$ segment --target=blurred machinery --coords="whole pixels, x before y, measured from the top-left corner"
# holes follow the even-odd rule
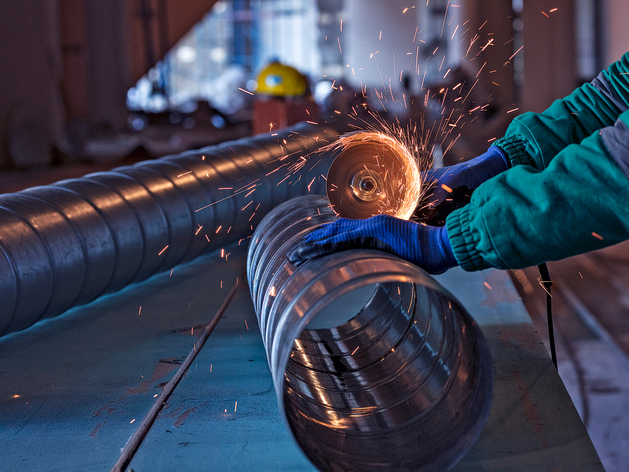
[[[253,113],[253,134],[259,134],[290,126],[300,121],[318,122],[319,116],[319,110],[311,95],[307,77],[294,68],[283,64],[277,61],[273,61],[261,71],[258,77],[258,87],[255,95]]]

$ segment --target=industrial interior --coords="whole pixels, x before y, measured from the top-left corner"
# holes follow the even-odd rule
[[[307,235],[348,219],[394,218],[414,227],[430,226],[430,198],[446,190],[443,205],[451,211],[474,203],[474,194],[460,195],[437,177],[444,168],[476,162],[527,112],[541,113],[586,83],[600,90],[601,73],[629,52],[629,3],[622,0],[0,0],[0,458],[0,471],[25,471],[475,471],[629,471],[629,242],[609,245],[594,231],[600,249],[530,267],[430,270],[387,246],[341,247],[300,260]],[[434,230],[451,231],[444,217]]]

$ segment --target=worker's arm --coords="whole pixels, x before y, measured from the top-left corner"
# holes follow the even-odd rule
[[[515,118],[510,125],[504,137],[493,143],[505,152],[512,165],[525,164],[540,170],[545,169],[557,154],[571,144],[577,144],[597,130],[614,124],[620,114],[629,109],[629,52],[621,58],[590,83],[585,84],[563,99],[557,100],[543,113],[525,113]]]
[[[492,146],[484,154],[463,163],[422,172],[422,185],[432,185],[432,190],[418,210],[418,218],[425,224],[443,226],[448,214],[467,203],[473,191],[482,183],[509,168],[509,163],[505,153],[496,146]]]
[[[629,112],[624,112],[614,126],[607,127],[582,140],[580,144],[573,144],[560,151],[544,170],[539,170],[530,166],[516,166],[486,182],[473,193],[470,204],[451,213],[447,218],[446,226],[450,242],[457,261],[465,270],[476,270],[488,267],[507,268],[519,268],[534,265],[549,260],[556,260],[610,245],[629,239],[629,116]]]
[[[544,169],[557,154],[569,145],[577,144],[597,130],[613,124],[621,114],[629,108],[629,52],[590,83],[583,85],[566,98],[555,101],[544,113],[526,113],[514,119],[503,138],[496,141],[485,154],[470,161],[424,173],[424,180],[433,184],[434,190],[427,199],[427,203],[419,211],[420,218],[428,224],[441,225],[451,211],[467,203],[465,196],[469,195],[483,182],[513,166],[524,164],[539,170]]]

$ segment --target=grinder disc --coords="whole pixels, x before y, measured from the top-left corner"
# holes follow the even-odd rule
[[[413,157],[401,143],[385,134],[373,132],[362,132],[341,137],[342,151],[330,167],[327,178],[327,195],[333,210],[341,217],[356,219],[362,219],[381,214],[385,214],[406,219],[410,218],[419,200],[419,173]]]

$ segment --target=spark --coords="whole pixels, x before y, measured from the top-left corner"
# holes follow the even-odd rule
[[[492,287],[486,282],[482,283],[490,290],[492,290]]]
[[[524,46],[521,46],[508,60],[507,62],[509,62]]]
[[[139,309],[138,315],[140,316],[141,314],[142,306],[140,306]]]
[[[18,394],[16,394],[11,397],[13,398],[19,398],[22,396]]]
[[[244,320],[246,327],[247,331],[249,331],[248,324],[247,325],[247,320]]]
[[[511,113],[516,111],[520,108],[515,107],[517,108],[512,109],[507,111],[507,113]]]
[[[447,191],[445,192],[452,193],[453,191],[454,190],[445,184],[442,184],[441,187],[445,190]]]
[[[485,66],[486,66],[487,62],[485,62],[480,69],[476,75],[475,78],[479,78],[478,77],[481,73]]]
[[[202,228],[203,226],[202,227],[199,223],[199,228],[196,230],[195,235],[195,236],[198,235],[198,234]]]
[[[558,10],[558,8],[554,8],[548,11],[551,13],[554,12]]]
[[[215,234],[216,234],[221,230],[222,226],[223,225],[219,225],[219,226],[216,231]]]
[[[448,12],[451,0],[448,0],[445,11],[443,21],[442,27],[440,35],[440,39],[443,35],[443,33]]]
[[[356,353],[359,348],[359,346],[357,346],[353,351],[351,354],[352,356]]]
[[[340,30],[342,33],[343,28],[342,30],[343,26],[343,20],[341,17],[340,22]]]
[[[158,256],[162,255],[166,250],[169,246],[170,245],[166,245],[158,254]]]
[[[239,90],[243,92],[253,96],[255,94],[247,90],[240,87],[238,87],[238,91]]]
[[[208,234],[205,234],[206,240],[207,238],[208,243],[210,243],[210,240],[208,236],[206,235]]]
[[[133,419],[130,421],[130,425],[131,424],[137,420],[135,419]]]
[[[540,12],[545,16],[549,18],[549,15],[543,11]]]
[[[235,405],[234,412],[236,412],[237,408],[237,402],[236,400]]]
[[[170,275],[169,276],[171,277],[173,273],[174,269],[173,267],[170,272]]]
[[[337,37],[339,49],[339,50],[342,55],[342,50],[340,41],[340,37]]]
[[[185,172],[181,174],[177,175],[178,178],[188,174],[192,173],[192,171],[189,171]]]
[[[601,240],[605,239],[600,235],[595,232],[590,233],[596,238],[600,240]]]
[[[453,39],[456,34],[457,31],[459,27],[459,25],[456,25],[455,29],[452,35],[451,40]]]

